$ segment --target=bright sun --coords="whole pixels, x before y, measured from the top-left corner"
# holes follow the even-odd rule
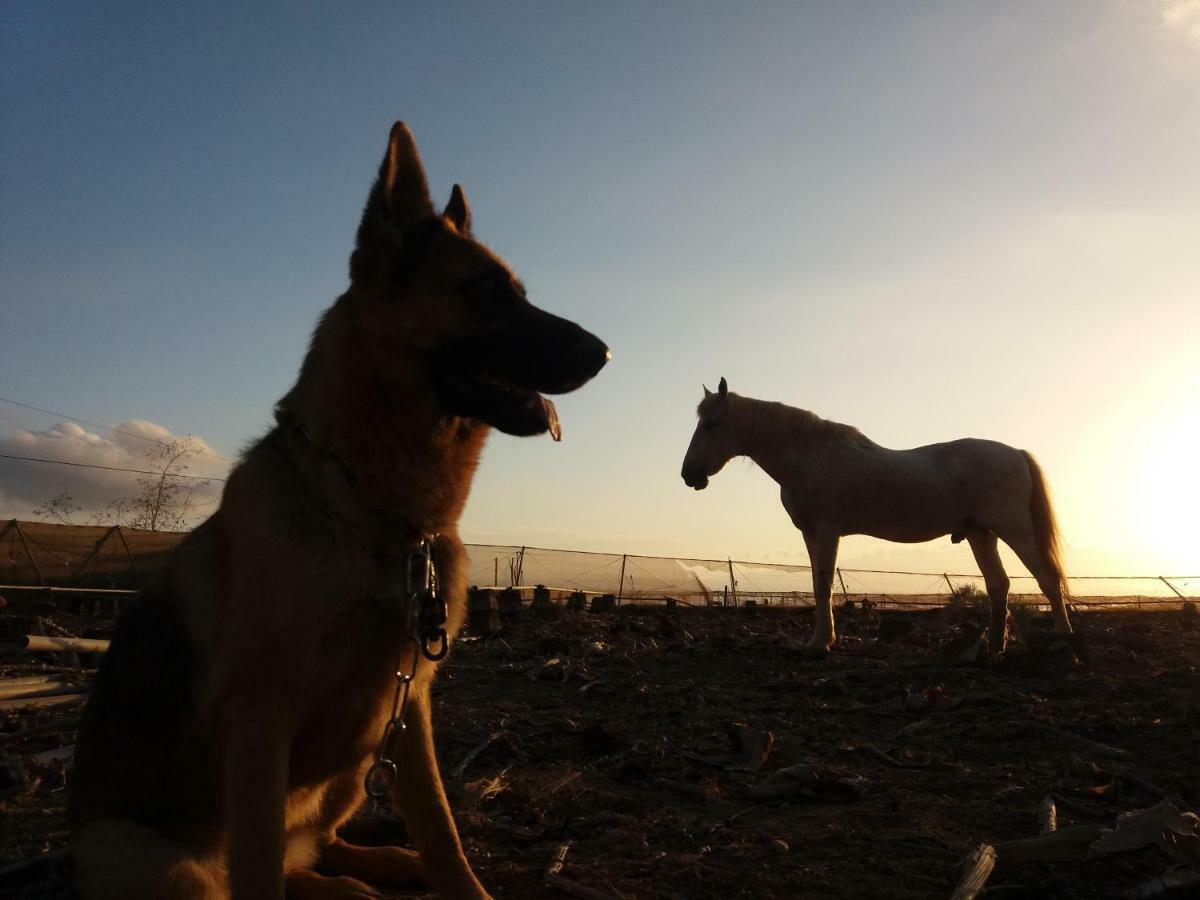
[[[1155,425],[1141,435],[1144,442],[1139,453],[1140,484],[1136,501],[1138,521],[1144,552],[1151,559],[1177,570],[1153,574],[1194,575],[1200,568],[1200,462],[1200,377],[1200,373],[1185,381],[1186,390],[1178,392],[1173,402],[1163,403]]]

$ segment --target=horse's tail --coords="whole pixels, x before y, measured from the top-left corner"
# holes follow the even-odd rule
[[[1022,450],[1032,481],[1032,492],[1030,500],[1030,510],[1038,548],[1057,579],[1064,598],[1069,597],[1069,587],[1062,567],[1059,528],[1044,476],[1040,466],[1029,452]]]

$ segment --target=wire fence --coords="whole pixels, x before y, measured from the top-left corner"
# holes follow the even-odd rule
[[[655,604],[673,602],[709,606],[741,606],[750,601],[763,606],[810,606],[814,602],[809,565],[563,550],[513,545],[468,544],[469,583],[480,587],[516,589],[528,596],[537,585],[562,594],[611,595],[617,603]],[[53,590],[114,596],[133,592],[164,563],[186,532],[145,531],[117,526],[72,526],[12,519],[0,525],[0,591]],[[977,573],[940,573],[838,568],[833,586],[840,602],[869,600],[882,607],[943,607],[951,596],[984,592],[983,578]],[[1200,596],[1200,576],[1073,576],[1068,579],[1073,604],[1092,607],[1153,608]],[[1011,601],[1015,604],[1045,605],[1032,576],[1012,575]]]

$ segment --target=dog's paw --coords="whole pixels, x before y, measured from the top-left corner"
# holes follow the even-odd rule
[[[287,900],[369,900],[369,898],[378,898],[382,895],[368,884],[347,876],[325,877],[309,869],[288,873],[286,894]]]
[[[394,847],[360,847],[338,839],[326,848],[322,855],[320,866],[321,870],[333,874],[346,875],[388,888],[411,888],[424,886],[420,859],[417,853],[411,850]]]

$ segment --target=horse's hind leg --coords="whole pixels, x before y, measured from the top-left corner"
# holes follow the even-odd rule
[[[822,657],[826,655],[836,639],[831,600],[832,587],[839,541],[839,535],[805,530],[803,534],[811,564],[815,599],[815,620],[814,633],[807,646],[807,653]]]
[[[1058,568],[1041,553],[1031,529],[1013,534],[1001,534],[1002,538],[1010,547],[1034,577],[1040,589],[1050,602],[1056,631],[1070,635],[1073,630],[1070,623],[1062,588],[1062,575]]]
[[[998,653],[1004,650],[1007,636],[1006,629],[1010,581],[1004,569],[998,552],[996,535],[980,530],[969,531],[966,537],[984,579],[990,601],[991,611],[988,638],[991,649]]]

